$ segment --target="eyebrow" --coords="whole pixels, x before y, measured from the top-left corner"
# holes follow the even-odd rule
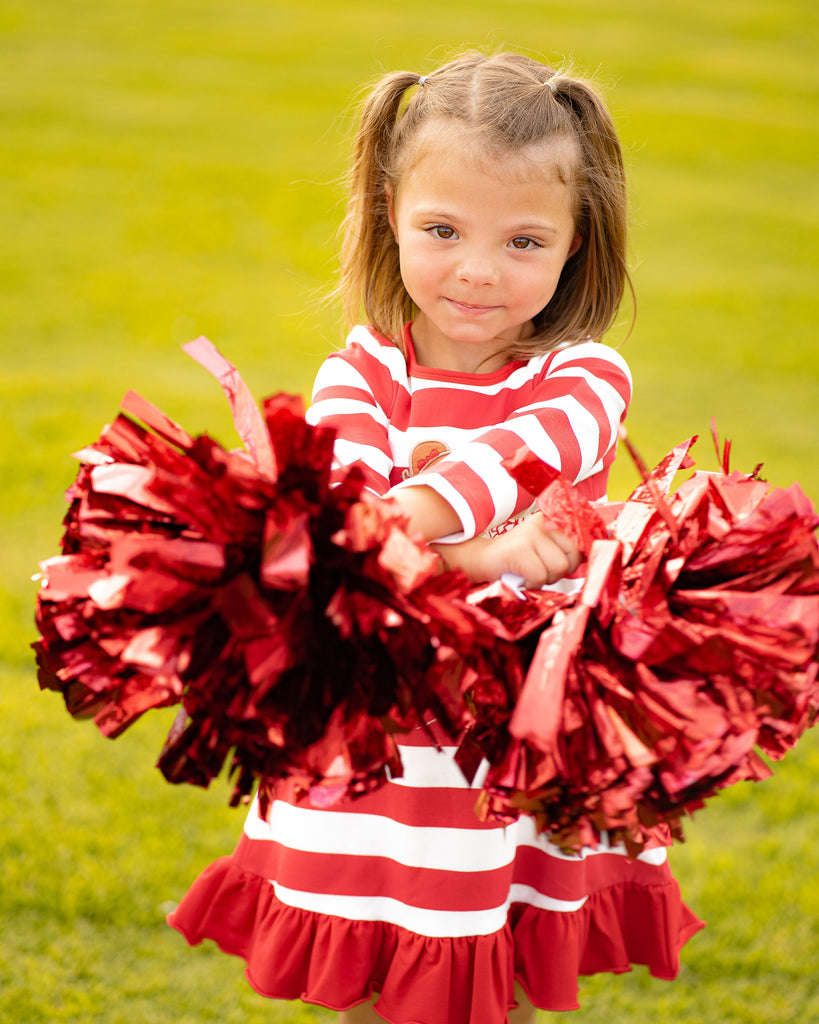
[[[560,234],[559,229],[552,224],[537,222],[536,223],[524,224],[511,230],[513,234],[524,233],[541,233]]]

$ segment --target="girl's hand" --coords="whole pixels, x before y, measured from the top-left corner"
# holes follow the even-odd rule
[[[474,584],[499,579],[503,573],[512,573],[524,578],[526,588],[537,589],[546,584],[553,583],[574,571],[584,558],[580,550],[560,531],[547,529],[542,513],[535,512],[507,532],[495,537],[479,537],[453,545],[433,545],[450,569],[463,569]]]

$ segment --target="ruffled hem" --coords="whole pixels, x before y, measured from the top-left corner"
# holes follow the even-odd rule
[[[514,1002],[514,981],[519,981],[536,1008],[552,1011],[578,1010],[577,976],[605,972],[627,972],[633,964],[643,964],[656,978],[672,980],[679,972],[679,950],[704,925],[683,903],[675,880],[659,885],[618,884],[590,895],[582,908],[571,913],[549,911],[522,904],[513,904],[506,927],[491,935],[433,939],[385,922],[358,921],[314,913],[281,903],[268,880],[242,870],[231,857],[223,857],[204,870],[167,921],[192,945],[211,938],[224,952],[244,958],[248,983],[263,996],[286,1000],[298,999],[337,1011],[346,1010],[379,993],[376,1010],[390,1024],[502,1024]]]

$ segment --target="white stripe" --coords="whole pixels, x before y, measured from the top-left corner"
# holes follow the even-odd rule
[[[488,489],[494,506],[495,512],[490,525],[496,525],[501,522],[505,522],[514,511],[518,496],[518,485],[502,465],[503,455],[490,445],[479,441],[475,441],[459,449],[456,454],[457,460],[447,459],[470,467],[476,475],[480,477]]]
[[[584,342],[565,347],[558,351],[547,353],[529,360],[522,366],[514,370],[509,376],[498,382],[482,384],[478,382],[458,382],[412,378],[412,390],[417,391],[443,388],[462,391],[477,392],[483,395],[496,395],[506,390],[516,390],[527,385],[540,374],[547,361],[552,360],[546,375],[547,379],[557,375],[568,376],[585,376],[597,391],[602,382],[593,372],[571,366],[576,361],[589,358],[607,362],[622,372],[631,386],[632,378],[628,365],[620,354],[609,346],[596,342]],[[558,371],[560,367],[566,367],[563,372]]]
[[[664,847],[657,847],[651,849],[645,850],[638,854],[636,859],[655,866],[661,866],[668,860],[667,849]]]
[[[445,746],[440,748],[408,746],[402,745],[399,740],[397,744],[405,775],[390,780],[393,784],[413,788],[480,789],[489,769],[489,763],[485,759],[480,763],[472,783],[468,783],[465,777],[455,761],[457,746]]]
[[[623,397],[610,381],[606,380],[587,366],[570,364],[561,367],[557,365],[550,368],[549,378],[583,378],[594,392],[602,395],[607,394],[611,396],[611,400],[623,404]],[[624,363],[623,367],[630,382],[630,375]]]
[[[493,871],[508,866],[514,859],[516,847],[515,829],[468,829],[409,826],[383,816],[353,812],[337,814],[274,800],[267,823],[256,814],[249,814],[245,824],[245,832],[251,839],[277,842],[290,849],[322,854],[388,858],[409,867],[465,872]]]
[[[312,405],[307,409],[305,418],[312,424],[318,418],[314,410],[317,404],[315,400],[317,394],[327,388],[334,388],[340,383],[344,386],[362,390],[367,394],[371,394],[371,386],[359,369],[345,359],[331,356],[322,363],[314,379],[312,391]]]
[[[537,457],[556,469],[561,470],[561,452],[536,416],[515,416],[502,426],[521,439],[521,444],[525,444]]]
[[[510,886],[509,903],[523,903],[532,905],[541,909],[563,912],[573,912],[582,908],[588,897],[583,897],[577,900],[569,901],[547,896],[530,886],[519,883],[515,883]]]
[[[351,812],[340,814],[274,801],[268,821],[261,819],[254,804],[245,823],[245,833],[250,839],[277,842],[291,849],[305,852],[387,858],[410,867],[467,872],[492,871],[507,866],[513,861],[518,846],[532,847],[557,860],[580,861],[602,855],[628,856],[624,843],[611,844],[604,832],[596,848],[584,847],[577,853],[565,853],[550,840],[548,833],[538,832],[533,818],[523,815],[505,828],[485,829],[468,829],[406,825],[384,816]],[[395,780],[386,784],[421,788],[428,773],[433,770],[434,759],[429,754],[437,755],[444,764],[448,761],[457,778],[451,778],[452,788],[466,788],[466,782],[453,760],[455,748],[446,748],[440,753],[433,748],[404,748],[400,751],[410,780]],[[636,859],[659,867],[667,861],[666,848],[659,847],[641,852]]]
[[[499,381],[481,383],[480,379],[483,375],[477,374],[474,381],[458,382],[447,380],[430,380],[422,378],[411,378],[413,391],[447,389],[460,391],[475,392],[481,395],[492,396],[507,390],[515,391],[528,385],[541,374],[543,367],[553,354],[549,352],[530,359]],[[551,369],[547,375],[551,375]]]
[[[590,477],[598,473],[603,469],[604,465],[604,459],[601,458],[597,460],[593,466],[591,466],[586,476]]]
[[[560,367],[582,359],[592,359],[606,361],[621,371],[631,384],[632,379],[630,370],[627,363],[621,354],[615,349],[608,345],[597,342],[589,341],[562,348],[556,352],[553,363],[550,367],[550,374]]]
[[[387,346],[380,342],[368,328],[360,325],[353,328],[347,339],[347,348],[357,343],[389,370],[393,380],[411,393],[415,391],[446,388],[479,393],[486,395],[495,395],[507,389],[514,390],[526,385],[541,373],[544,365],[552,359],[547,378],[556,373],[561,366],[566,366],[566,373],[586,376],[586,371],[567,365],[579,360],[591,358],[608,362],[622,372],[631,385],[632,379],[628,365],[619,352],[607,345],[597,342],[582,342],[565,346],[530,359],[501,381],[483,385],[476,381],[458,382],[409,378],[405,358],[397,347]],[[588,380],[600,382],[594,374],[589,374]]]
[[[372,446],[337,438],[334,444],[333,453],[338,463],[343,466],[349,466],[359,461],[388,481],[393,465],[392,459],[379,448]]]
[[[389,897],[366,897],[308,893],[286,888],[271,880],[277,896],[283,903],[322,915],[331,915],[351,920],[384,921],[428,937],[461,937],[492,934],[505,927],[509,906],[508,901],[501,906],[479,911],[438,911],[410,906]]]
[[[577,482],[589,475],[592,467],[597,461],[601,430],[597,418],[573,395],[565,395],[543,404],[542,409],[558,409],[565,413],[569,421],[570,428],[579,446],[581,457],[581,467],[573,482]],[[509,425],[514,424],[513,419]]]
[[[393,778],[391,783],[411,788],[443,788],[466,789],[470,787],[454,759],[457,746],[447,746],[442,748],[407,746],[401,744],[399,739],[397,744],[404,772],[404,776]]]
[[[382,430],[388,426],[388,418],[384,412],[379,406],[359,400],[347,398],[327,398],[314,403],[307,411],[309,415],[308,423],[314,425],[329,417],[366,416],[377,424]]]
[[[585,374],[594,385],[593,389],[600,400],[605,416],[605,421],[609,427],[609,444],[615,439],[621,416],[625,408],[625,403],[619,393],[614,388],[590,374]],[[558,398],[534,402],[516,409],[514,414],[504,425],[514,424],[519,417],[531,415],[538,416],[542,411],[551,407],[565,398],[572,398],[576,401],[580,401],[571,390],[565,395]],[[587,407],[580,402],[582,408]],[[577,376],[573,372],[570,376]],[[598,422],[598,429],[602,426]]]
[[[354,327],[348,336],[346,343],[347,349],[356,343],[377,359],[383,365],[388,368],[393,379],[398,382],[407,382],[407,366],[405,357],[397,346],[391,345],[383,345],[367,327],[359,325]]]
[[[330,359],[330,357],[322,364],[317,373],[313,389],[314,395],[325,387],[332,387],[343,386],[370,393],[371,385],[360,370],[338,353]]]

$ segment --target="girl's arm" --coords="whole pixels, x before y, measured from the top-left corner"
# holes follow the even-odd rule
[[[452,506],[436,491],[429,487],[417,486],[412,488],[393,490],[389,496],[394,499],[408,517],[408,533],[419,534],[428,542],[459,532],[461,528],[460,520]]]
[[[460,543],[432,545],[441,556],[449,569],[462,569],[473,583],[495,580],[507,572],[523,577],[526,587],[536,589],[546,584],[553,583],[575,570],[582,560],[582,555],[575,545],[560,531],[547,529],[542,514],[537,511],[505,533],[491,538],[481,536]],[[454,533],[460,528],[460,520],[452,507],[433,488],[418,486],[391,492],[392,496],[408,516],[410,533],[419,533],[428,541]]]

